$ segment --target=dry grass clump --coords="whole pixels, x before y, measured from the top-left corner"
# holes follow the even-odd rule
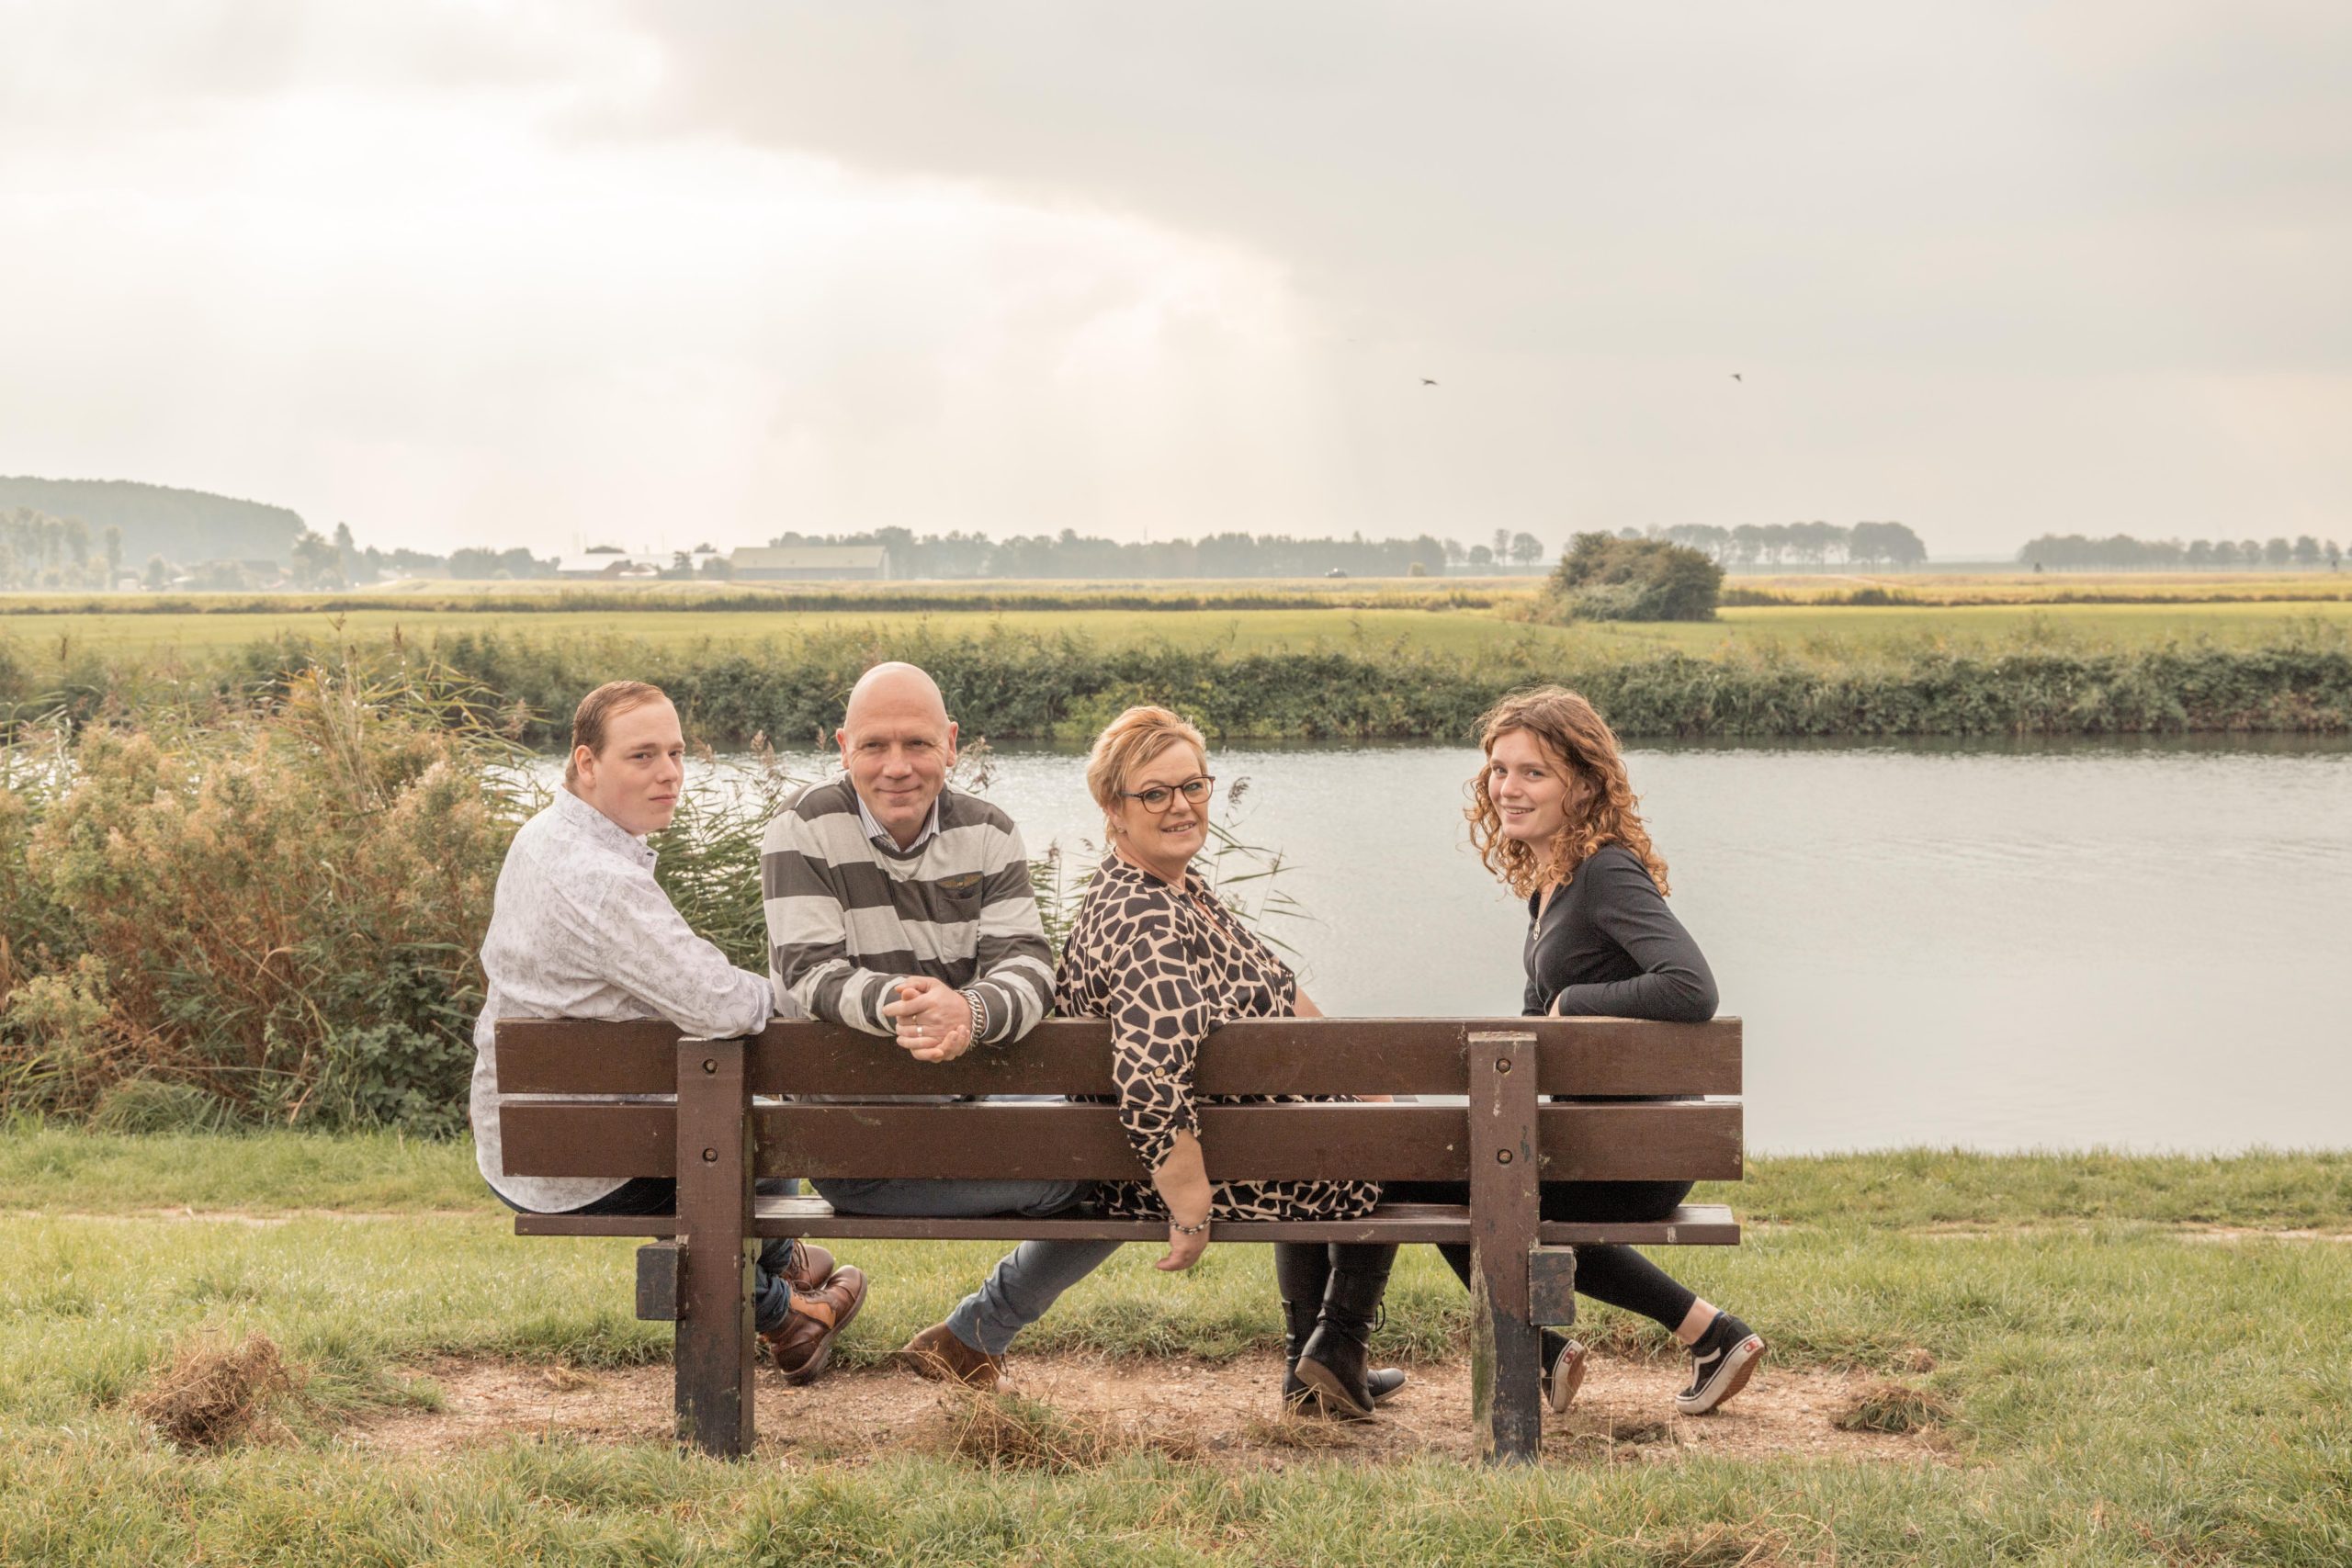
[[[1353,1439],[1343,1422],[1287,1412],[1275,1418],[1254,1416],[1245,1422],[1241,1435],[1250,1445],[1312,1452],[1320,1452],[1352,1447]]]
[[[1838,1430],[1904,1434],[1921,1430],[1946,1422],[1954,1414],[1949,1402],[1927,1390],[1889,1380],[1878,1382],[1860,1390],[1832,1419]]]
[[[169,1365],[149,1379],[130,1401],[133,1411],[181,1448],[217,1450],[250,1438],[266,1439],[284,1433],[280,1405],[297,1392],[301,1380],[272,1339],[255,1331],[236,1346],[204,1336],[182,1341]]]
[[[1101,1415],[1069,1416],[1042,1402],[1017,1394],[1001,1394],[973,1391],[951,1391],[946,1397],[946,1423],[928,1445],[936,1451],[989,1469],[1063,1472],[1098,1468],[1132,1454],[1152,1451],[1182,1461],[1202,1458],[1200,1445],[1190,1438],[1138,1432]]]

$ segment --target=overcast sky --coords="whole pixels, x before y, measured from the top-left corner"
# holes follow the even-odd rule
[[[1604,6],[1469,0],[1132,5],[419,0],[0,0],[0,473],[139,479],[276,502],[383,546],[756,543],[783,529],[1147,533],[1567,534],[1592,525],[1900,518],[1945,557],[2004,554],[2041,530],[2237,536],[2352,531],[2352,6],[2335,1]]]

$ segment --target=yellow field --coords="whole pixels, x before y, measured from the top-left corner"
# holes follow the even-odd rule
[[[0,598],[0,632],[24,654],[47,660],[88,651],[149,660],[188,655],[286,636],[375,643],[398,634],[428,643],[438,635],[494,630],[535,639],[607,637],[718,650],[850,633],[897,639],[922,630],[940,637],[1068,633],[1107,646],[1164,640],[1185,648],[1223,644],[1239,651],[1337,644],[1402,642],[1436,651],[1466,653],[1526,640],[1596,653],[1635,654],[1664,646],[1701,652],[1734,648],[1850,653],[1931,641],[1962,647],[2019,643],[2133,647],[2177,636],[2240,644],[2270,640],[2304,629],[2352,630],[2352,600],[2116,604],[1994,604],[1932,607],[1770,606],[1728,608],[1715,623],[1593,625],[1544,628],[1509,618],[1514,601],[1496,610],[1388,608],[1171,609],[867,610],[847,601],[811,610],[432,608],[332,610],[300,600],[253,613],[10,613],[11,601]]]
[[[2352,572],[2231,573],[1957,573],[1869,574],[1812,573],[1727,578],[1724,589],[1768,593],[1797,604],[1842,604],[1858,592],[1875,590],[1922,605],[2004,604],[2155,601],[2177,603],[2251,600],[2352,600]]]

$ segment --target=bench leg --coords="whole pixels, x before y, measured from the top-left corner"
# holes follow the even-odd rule
[[[1536,1119],[1536,1062],[1533,1035],[1521,1033],[1475,1033],[1468,1036],[1473,1325],[1473,1416],[1479,1458],[1490,1463],[1526,1463],[1536,1459],[1540,1444],[1540,1335],[1530,1306],[1530,1254],[1539,1241],[1540,1165]]]
[[[678,1439],[713,1456],[735,1458],[750,1452],[754,1439],[752,1280],[756,1259],[751,1227],[752,1183],[743,1040],[686,1040],[679,1045],[677,1131],[678,1217],[685,1254],[674,1355]]]

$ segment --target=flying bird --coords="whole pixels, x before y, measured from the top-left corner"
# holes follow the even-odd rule
[[[1744,382],[1744,378],[1741,373],[1730,373],[1730,378],[1738,381]]]
[[[1425,377],[1421,378],[1421,384],[1425,386],[1434,387],[1439,385],[1439,382],[1432,378]]]

